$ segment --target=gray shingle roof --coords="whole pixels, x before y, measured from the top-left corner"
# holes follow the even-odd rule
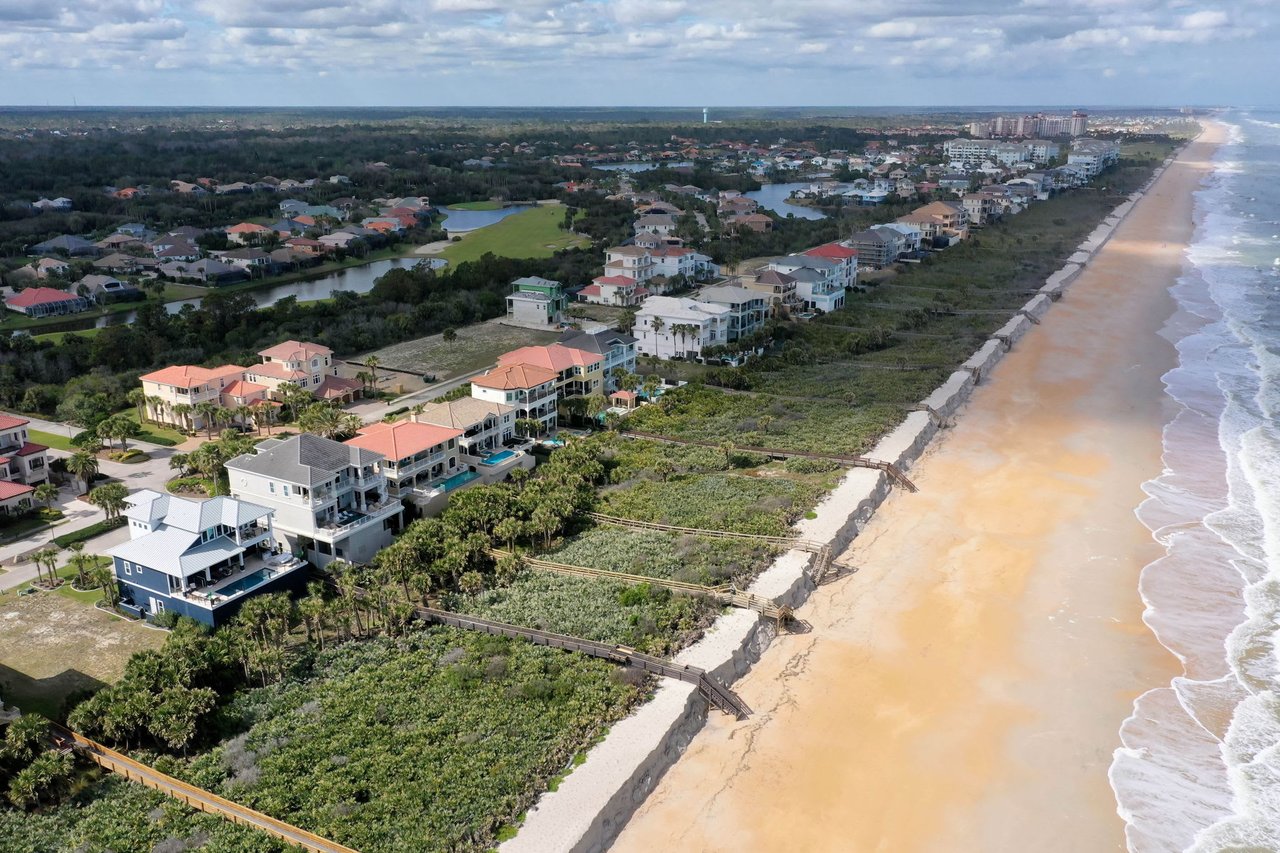
[[[309,487],[328,482],[339,472],[348,467],[361,467],[374,464],[384,459],[382,454],[348,445],[318,436],[304,433],[281,441],[259,443],[255,453],[239,456],[227,462],[226,467],[231,470],[241,470]]]

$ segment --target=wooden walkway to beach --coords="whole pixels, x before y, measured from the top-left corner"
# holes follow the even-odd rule
[[[357,853],[357,851],[286,823],[165,774],[62,726],[51,724],[60,747],[73,749],[105,769],[171,797],[194,809],[219,816],[238,824],[255,828],[289,844],[317,853]]]
[[[858,456],[816,453],[812,452],[740,445],[734,445],[734,450],[759,454],[779,459],[796,458],[805,458],[832,461],[845,466],[880,470],[889,475],[891,479],[910,492],[917,492],[918,488],[894,465],[884,461]],[[632,430],[622,430],[619,434],[628,437],[680,445],[722,449],[722,445],[712,442],[682,439],[651,433]]]

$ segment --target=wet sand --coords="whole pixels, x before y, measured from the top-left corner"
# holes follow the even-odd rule
[[[844,557],[861,571],[816,592],[800,615],[814,627],[809,634],[782,636],[737,687],[755,715],[738,724],[717,713],[636,814],[612,849],[626,853],[703,850],[885,851],[1096,851],[1124,849],[1124,834],[1106,772],[1134,697],[1174,676],[1177,663],[1142,624],[1138,572],[1163,552],[1133,514],[1144,495],[1140,485],[1161,471],[1161,429],[1173,412],[1159,378],[1174,364],[1175,350],[1157,333],[1174,308],[1167,291],[1182,270],[1182,252],[1192,233],[1192,198],[1221,132],[1214,128],[1182,153],[1057,304],[974,393],[971,403],[912,471],[919,494],[897,493],[882,507]]]

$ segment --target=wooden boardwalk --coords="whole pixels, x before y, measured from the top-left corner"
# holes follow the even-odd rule
[[[734,450],[760,454],[780,459],[795,458],[806,458],[833,461],[841,465],[880,470],[889,475],[891,479],[910,492],[918,492],[917,487],[894,464],[865,457],[834,454],[824,454],[804,451],[734,445]],[[623,430],[619,433],[623,436],[672,444],[720,449],[722,445],[712,442],[682,439],[652,433],[630,430]]]
[[[285,842],[313,853],[357,853],[357,851],[286,823],[169,776],[64,727],[51,724],[60,746],[72,748],[105,769],[145,786],[159,791],[197,810],[218,815],[235,823],[257,829]]]

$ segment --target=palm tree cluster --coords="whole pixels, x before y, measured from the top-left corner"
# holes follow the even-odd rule
[[[298,426],[303,431],[334,440],[343,440],[353,436],[364,426],[359,416],[345,412],[332,403],[326,402],[314,402],[301,411],[298,416]]]
[[[174,453],[169,459],[169,467],[178,472],[178,476],[183,477],[197,475],[210,481],[214,494],[225,493],[224,488],[226,478],[225,463],[234,457],[251,452],[253,443],[235,430],[224,430],[216,441],[207,442],[189,453]]]
[[[114,415],[99,422],[94,429],[94,434],[103,442],[110,442],[118,439],[121,444],[121,450],[127,450],[127,439],[139,436],[142,431],[140,425],[125,415]]]

